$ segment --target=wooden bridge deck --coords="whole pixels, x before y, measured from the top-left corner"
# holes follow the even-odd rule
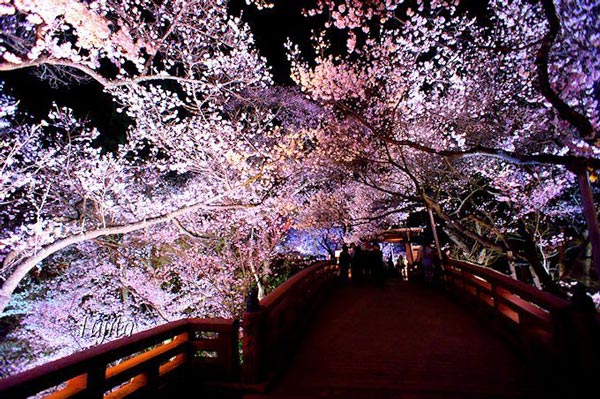
[[[317,314],[296,355],[282,376],[265,395],[247,395],[246,399],[269,398],[346,398],[350,399],[405,398],[464,398],[525,398],[550,397],[549,393],[541,390],[548,382],[541,383],[521,355],[488,325],[459,303],[452,301],[446,293],[417,283],[391,280],[382,289],[367,284],[358,286],[350,284],[336,288]]]

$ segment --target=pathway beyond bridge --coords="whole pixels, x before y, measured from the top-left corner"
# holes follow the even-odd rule
[[[552,381],[544,381],[530,368],[525,358],[487,324],[462,305],[449,299],[447,293],[416,283],[393,280],[387,282],[383,289],[368,285],[348,285],[332,290],[328,299],[315,315],[313,322],[289,367],[266,395],[246,395],[247,399],[264,398],[373,398],[465,398],[549,398],[553,392]]]

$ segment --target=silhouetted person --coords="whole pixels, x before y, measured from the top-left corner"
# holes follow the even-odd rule
[[[372,279],[373,252],[372,248],[370,243],[365,243],[362,251],[361,274],[363,281],[371,281]]]
[[[386,274],[390,276],[394,276],[395,277],[397,275],[396,270],[397,272],[391,253],[388,258],[386,266],[387,266]]]
[[[363,275],[363,253],[360,245],[356,245],[355,248],[354,253],[351,259],[351,277],[353,282],[358,282],[362,281]]]
[[[435,250],[431,244],[424,245],[421,263],[422,266],[423,276],[426,283],[431,284],[433,281],[434,274]]]
[[[350,267],[351,257],[350,259],[350,254],[348,250],[348,246],[345,244],[343,244],[341,253],[340,253],[339,257],[340,277],[340,281],[345,283],[348,279],[348,272]]]
[[[371,268],[372,272],[371,274],[371,278],[374,283],[379,286],[383,286],[385,281],[384,270],[384,264],[383,254],[380,248],[377,244],[374,244],[372,249],[371,264]]]
[[[254,285],[249,291],[246,298],[246,312],[255,312],[260,310],[260,305],[258,295],[258,288]]]
[[[584,284],[578,282],[573,286],[572,291],[572,296],[571,300],[573,307],[579,310],[586,312],[595,313],[596,311],[595,305],[592,298],[587,294],[587,290]]]
[[[398,256],[397,267],[398,268],[403,280],[406,281],[408,280],[407,260],[402,254]]]

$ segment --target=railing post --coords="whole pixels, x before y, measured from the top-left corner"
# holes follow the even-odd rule
[[[159,362],[152,362],[146,372],[147,383],[146,388],[146,397],[150,399],[154,399],[159,397],[158,391],[160,387],[160,374],[159,370],[160,364]]]
[[[265,353],[264,337],[265,315],[264,309],[256,311],[248,311],[244,313],[242,322],[243,340],[243,350],[242,381],[248,383],[258,383],[263,376]]]
[[[239,321],[235,320],[231,325],[231,329],[226,332],[220,332],[219,336],[222,340],[221,352],[222,351],[223,366],[226,371],[228,378],[235,378],[239,376],[238,372],[239,370],[239,350],[238,346],[239,342]]]
[[[88,369],[87,374],[87,383],[85,393],[85,397],[91,399],[101,399],[104,397],[106,377],[106,367],[103,363],[102,365],[96,365]]]

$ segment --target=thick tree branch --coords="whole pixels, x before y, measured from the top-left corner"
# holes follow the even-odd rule
[[[452,158],[475,156],[486,156],[500,159],[513,164],[520,165],[561,165],[571,169],[581,167],[588,168],[596,170],[600,169],[600,159],[571,155],[559,155],[543,153],[537,154],[522,154],[501,149],[477,145],[464,150],[440,150],[409,140],[397,140],[385,135],[378,135],[379,138],[385,142],[400,146],[409,147],[424,152]],[[372,132],[377,132],[376,128],[359,114],[340,103],[336,102],[334,105],[340,110],[348,113],[358,122]]]
[[[125,234],[155,226],[162,223],[169,222],[178,217],[200,210],[209,210],[226,209],[227,205],[219,205],[215,203],[224,198],[236,189],[232,189],[204,202],[198,203],[155,217],[128,224],[97,229],[70,236],[56,241],[43,247],[32,255],[19,260],[13,266],[13,271],[3,283],[0,289],[0,316],[4,311],[12,294],[18,285],[33,267],[51,255],[69,246],[104,236],[119,234]],[[238,207],[241,205],[231,205],[231,207]],[[241,186],[246,186],[246,182]]]
[[[398,140],[387,138],[383,139],[395,145],[409,147],[424,152],[441,156],[453,158],[476,156],[486,156],[500,159],[513,164],[522,165],[559,165],[564,166],[570,169],[580,167],[590,168],[595,170],[600,169],[600,158],[589,158],[571,155],[539,154],[521,154],[500,149],[487,147],[478,145],[465,150],[440,150],[408,140]]]
[[[577,130],[583,139],[593,141],[596,137],[596,133],[588,118],[571,107],[564,101],[559,96],[552,88],[549,79],[549,73],[548,68],[550,51],[561,28],[554,4],[552,0],[541,0],[544,11],[549,27],[548,31],[542,40],[541,45],[538,50],[535,61],[537,69],[538,81],[541,91],[544,96],[558,112],[561,117],[573,125]]]
[[[104,87],[110,89],[125,86],[133,85],[145,82],[160,81],[175,81],[181,83],[186,83],[195,84],[202,83],[202,85],[221,90],[226,90],[226,84],[217,85],[206,82],[202,82],[198,79],[181,77],[166,75],[144,75],[126,79],[118,80],[107,79],[93,69],[81,64],[66,60],[50,58],[39,58],[33,61],[24,61],[20,63],[0,63],[0,72],[5,71],[10,71],[28,68],[35,68],[45,66],[65,67],[75,69],[90,77]]]
[[[457,221],[445,214],[438,203],[424,194],[422,194],[422,198],[427,207],[431,208],[447,225],[447,226],[463,236],[474,240],[482,244],[486,247],[502,254],[506,253],[506,248],[505,248],[490,240],[470,230]]]
[[[104,77],[91,68],[77,63],[51,58],[39,58],[32,61],[24,61],[20,63],[7,63],[9,62],[0,63],[0,71],[10,71],[28,68],[33,68],[45,66],[67,67],[76,69],[95,80],[104,87],[113,87],[114,83]]]

